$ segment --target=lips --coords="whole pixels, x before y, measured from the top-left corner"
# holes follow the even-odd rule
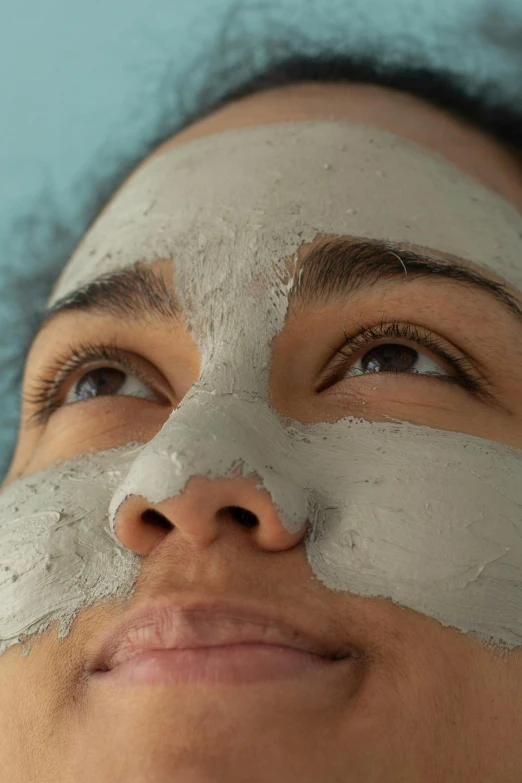
[[[256,644],[290,648],[331,660],[353,656],[353,649],[347,650],[327,646],[315,634],[293,626],[276,616],[270,616],[249,607],[228,603],[205,603],[182,604],[152,604],[146,605],[127,618],[105,638],[93,658],[89,668],[93,672],[108,671],[142,653],[157,650],[181,650],[247,644]]]

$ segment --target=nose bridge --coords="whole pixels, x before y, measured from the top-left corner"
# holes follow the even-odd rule
[[[285,259],[275,247],[265,227],[255,222],[239,234],[228,223],[220,224],[220,241],[207,242],[206,236],[198,235],[198,252],[180,253],[175,273],[174,284],[187,318],[187,326],[200,350],[202,370],[200,377],[160,431],[143,449],[113,497],[109,508],[111,529],[114,535],[116,511],[129,495],[139,495],[155,505],[181,494],[191,477],[214,479],[234,477],[254,478],[258,486],[268,492],[286,531],[292,534],[301,530],[308,516],[307,494],[291,477],[292,443],[277,413],[270,407],[268,391],[272,339],[283,327],[291,285]]]
[[[289,292],[294,280],[286,280],[281,270],[276,266],[272,271],[274,278],[269,283],[266,279],[266,272],[258,271],[257,276],[249,265],[245,264],[244,269],[230,270],[226,283],[191,283],[195,291],[187,299],[188,326],[201,355],[201,374],[195,387],[219,395],[237,394],[267,401],[272,350],[272,340],[284,327]],[[191,288],[185,278],[186,270],[182,266],[183,280],[181,299]]]
[[[256,485],[269,493],[287,532],[298,533],[308,516],[308,503],[307,494],[292,477],[292,442],[277,413],[266,403],[243,398],[236,394],[221,395],[199,389],[188,395],[178,409],[173,412],[161,430],[142,450],[132,465],[126,478],[114,493],[109,510],[111,529],[114,535],[116,511],[129,495],[139,495],[155,505],[181,494],[191,477],[200,476],[210,479],[239,477],[255,479]]]

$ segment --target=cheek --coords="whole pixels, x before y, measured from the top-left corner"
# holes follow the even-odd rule
[[[31,653],[23,658],[22,645],[17,645],[0,657],[0,756],[2,760],[2,775],[6,775],[6,780],[41,779],[48,751],[57,747],[61,733],[66,730],[65,716],[72,706],[70,683],[70,668],[68,656],[61,655],[56,642],[52,643],[50,638],[41,637],[33,641]],[[37,777],[32,767],[33,763],[39,772]]]
[[[326,587],[369,597],[387,597],[400,604],[506,650],[522,643],[522,627],[519,609],[521,599],[518,576],[522,562],[520,510],[522,506],[521,451],[467,435],[401,423],[397,425],[344,420],[335,424],[313,426],[316,460],[312,482],[319,494],[328,500],[323,523],[307,543],[307,553],[314,573]]]
[[[125,598],[131,594],[140,568],[140,559],[126,550],[108,532],[107,510],[112,496],[125,471],[140,449],[139,445],[110,451],[57,465],[12,485],[0,497],[0,548],[4,568],[0,578],[0,655],[22,638],[45,632],[57,623],[59,639],[67,637],[77,612],[104,599]]]
[[[63,641],[58,640],[56,625],[44,634],[32,637],[27,645],[17,645],[7,650],[0,658],[0,757],[2,761],[2,780],[56,780],[59,774],[54,768],[47,771],[47,765],[52,766],[59,757],[60,765],[67,762],[71,753],[71,728],[78,725],[78,706],[85,699],[81,676],[86,655],[90,652],[91,641],[97,638],[110,613],[106,606],[91,608],[80,612],[69,636]],[[30,647],[29,654],[23,655],[26,648]],[[61,766],[59,775],[65,774]]]

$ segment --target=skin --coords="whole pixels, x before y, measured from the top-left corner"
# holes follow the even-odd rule
[[[27,660],[16,645],[0,658],[0,756],[6,781],[137,781],[198,783],[234,781],[394,783],[489,780],[493,783],[516,783],[521,767],[522,661],[518,647],[502,662],[471,639],[423,615],[385,601],[329,591],[312,577],[301,535],[291,540],[271,523],[261,544],[255,544],[248,531],[204,515],[205,503],[213,502],[207,487],[200,486],[201,505],[193,510],[182,496],[175,500],[177,544],[171,535],[156,552],[148,545],[142,575],[141,598],[192,592],[193,585],[205,584],[213,598],[240,595],[268,608],[281,605],[294,620],[319,617],[330,640],[343,645],[356,630],[371,675],[354,699],[329,704],[317,693],[317,713],[295,689],[264,686],[234,693],[227,702],[206,692],[160,689],[90,695],[78,688],[82,662],[118,617],[117,607],[107,604],[84,609],[64,643],[59,643],[53,630],[36,639]],[[305,342],[297,318],[274,340],[271,382],[272,404],[279,412],[303,422],[332,421],[353,413],[375,420],[387,415],[422,425],[464,432],[522,448],[522,372],[520,331],[506,313],[484,298],[483,307],[467,307],[465,329],[469,346],[480,343],[479,359],[487,376],[496,384],[496,404],[480,403],[434,382],[429,405],[422,405],[415,382],[390,376],[385,403],[364,386],[358,396],[339,393],[327,404],[314,391],[317,358],[331,341],[320,309],[307,315]],[[136,364],[150,380],[150,400],[127,396],[101,397],[59,409],[45,426],[30,425],[31,405],[24,402],[18,446],[4,486],[69,457],[153,438],[200,373],[200,357],[188,332],[165,321],[126,323],[92,314],[64,314],[39,334],[28,356],[24,387],[30,388],[36,375],[66,346],[64,340],[109,338],[139,357]],[[172,146],[233,128],[301,120],[343,119],[384,129],[417,143],[442,156],[522,210],[522,172],[517,161],[494,140],[420,100],[388,89],[355,85],[306,84],[266,91],[225,107],[168,140],[151,157]],[[394,294],[390,290],[351,300],[361,314],[370,308],[406,307],[413,292]],[[445,306],[442,297],[427,297],[421,280],[415,287],[433,332]],[[448,335],[464,330],[457,314],[445,312]],[[168,281],[172,263],[166,259],[151,266]],[[238,494],[263,492],[237,478]],[[68,381],[66,393],[90,368],[84,368]],[[143,542],[136,539],[128,547],[138,551]]]

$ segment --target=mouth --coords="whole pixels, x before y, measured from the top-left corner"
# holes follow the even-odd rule
[[[305,632],[274,616],[270,617],[248,607],[222,603],[182,605],[170,604],[145,606],[127,619],[105,638],[89,665],[89,674],[92,681],[116,684],[199,684],[216,685],[311,677],[355,665],[357,657],[353,648],[341,650],[328,646],[314,634]]]
[[[172,650],[150,650],[136,655],[106,672],[99,672],[93,675],[95,681],[113,685],[191,685],[215,687],[221,685],[242,685],[253,683],[303,679],[310,680],[319,676],[332,675],[334,666],[338,670],[342,663],[345,672],[347,665],[354,666],[354,659],[334,661],[287,647],[262,644],[242,644]]]

